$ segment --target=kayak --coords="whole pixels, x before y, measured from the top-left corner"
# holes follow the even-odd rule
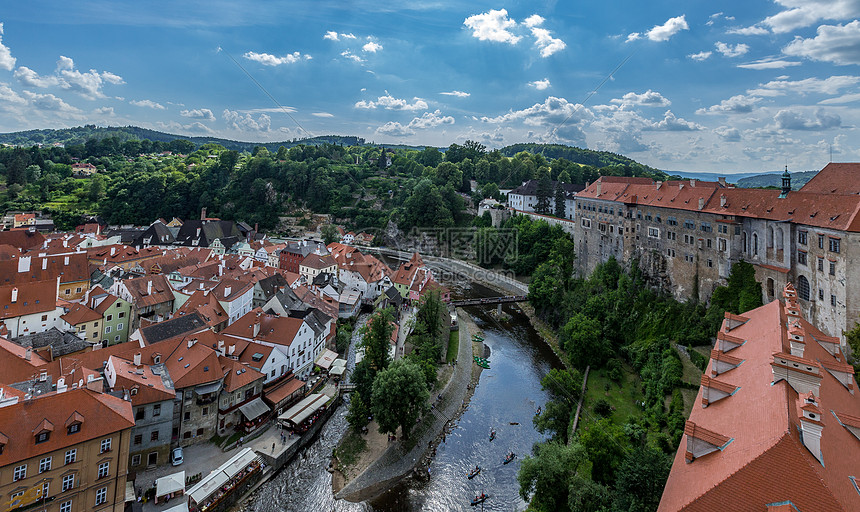
[[[489,439],[491,442],[495,439],[496,435],[496,433],[495,431],[491,431],[489,438]]]
[[[503,462],[504,466],[505,465],[511,462],[516,458],[516,454],[512,453],[508,455]]]
[[[467,475],[468,479],[472,479],[476,476],[481,472],[481,468],[479,467],[477,467],[477,468],[473,470]]]
[[[471,500],[471,506],[476,506],[484,502],[489,496],[489,495],[484,494],[479,497]]]

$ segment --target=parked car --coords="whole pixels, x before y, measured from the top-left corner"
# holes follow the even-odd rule
[[[183,447],[177,447],[172,450],[171,455],[171,461],[173,466],[181,465],[184,461],[183,454]]]

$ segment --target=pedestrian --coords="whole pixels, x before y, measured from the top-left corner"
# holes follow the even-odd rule
[[[241,436],[238,443],[240,448],[243,446],[244,437],[242,436]]]
[[[272,448],[272,452],[273,454],[275,448],[275,444],[273,441]]]

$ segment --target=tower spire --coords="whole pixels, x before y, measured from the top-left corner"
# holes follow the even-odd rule
[[[791,190],[791,176],[787,168],[787,163],[784,172],[782,176],[782,182],[781,193],[779,198],[785,198]]]

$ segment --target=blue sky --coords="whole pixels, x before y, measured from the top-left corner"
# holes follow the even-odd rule
[[[0,17],[0,132],[85,125],[135,125],[187,135],[212,135],[246,141],[276,141],[325,134],[357,135],[376,142],[445,146],[472,138],[492,148],[519,142],[560,143],[616,152],[668,171],[740,172],[819,169],[830,161],[858,161],[860,144],[856,131],[860,115],[860,0],[780,0],[699,2],[610,0],[603,2],[507,2],[249,1],[51,2],[34,0],[4,4]]]

